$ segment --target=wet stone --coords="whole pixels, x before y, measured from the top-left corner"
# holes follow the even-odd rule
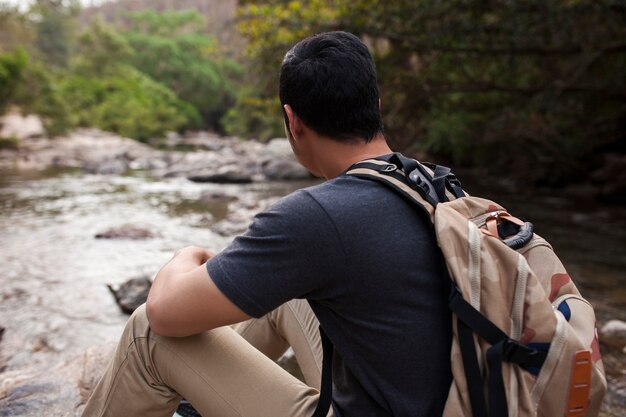
[[[262,168],[263,173],[268,180],[302,180],[311,178],[311,174],[296,161],[295,160],[281,159],[277,159],[273,160],[269,160]]]
[[[244,184],[253,182],[253,173],[246,170],[241,170],[235,167],[223,167],[214,172],[203,172],[191,174],[187,177],[190,181],[197,182],[223,183],[236,184]]]
[[[83,167],[84,171],[91,174],[108,175],[120,175],[126,173],[129,169],[129,162],[122,159],[111,159],[100,162],[90,161],[86,163]]]
[[[0,379],[0,416],[11,416],[34,417],[48,416],[71,417],[79,415],[87,399],[101,377],[114,351],[116,344],[108,341],[87,349],[85,353],[71,358],[70,360],[49,368],[38,370],[16,370],[3,373]]]
[[[103,232],[96,234],[94,238],[103,239],[144,239],[156,237],[156,234],[149,230],[142,228],[130,225],[125,225],[117,227],[111,228]]]
[[[127,314],[132,314],[134,310],[146,302],[149,291],[151,287],[151,281],[147,278],[143,277],[141,278],[133,278],[120,285],[107,285],[114,297],[116,302],[122,311]]]

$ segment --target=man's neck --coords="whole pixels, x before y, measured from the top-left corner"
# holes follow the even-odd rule
[[[353,164],[363,160],[387,154],[392,153],[382,133],[375,136],[369,143],[346,143],[330,139],[323,139],[320,144],[320,158],[318,158],[318,167],[320,172],[324,178],[329,179],[335,178],[344,172]]]

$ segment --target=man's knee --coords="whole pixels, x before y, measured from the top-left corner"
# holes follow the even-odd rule
[[[146,313],[146,305],[142,304],[133,312],[128,321],[125,328],[124,333],[127,336],[132,339],[138,337],[147,336],[150,330],[148,319]]]

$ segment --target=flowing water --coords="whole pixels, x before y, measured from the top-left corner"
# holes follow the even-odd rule
[[[201,193],[208,192],[239,198],[259,199],[286,194],[294,189],[309,184],[277,183],[238,185],[196,184],[183,178],[155,179],[146,174],[126,176],[100,176],[74,172],[54,172],[33,173],[0,172],[0,326],[6,329],[0,343],[0,369],[15,370],[42,367],[79,354],[89,347],[103,342],[117,340],[127,316],[120,312],[106,286],[141,276],[153,276],[178,247],[197,245],[220,251],[230,240],[211,231],[210,226],[224,217],[228,211],[228,202],[220,200],[209,204],[200,201]],[[600,322],[613,318],[626,320],[626,215],[624,208],[577,202],[550,193],[529,195],[500,193],[496,199],[513,212],[533,220],[537,232],[550,240],[584,293],[597,306]],[[142,240],[116,239],[94,239],[96,233],[124,224],[139,226],[155,233],[155,238]],[[483,195],[489,184],[477,182],[470,192]]]
[[[241,185],[196,184],[182,178],[154,180],[147,176],[101,176],[70,172],[29,175],[3,172],[0,181],[0,325],[6,329],[0,345],[0,364],[9,370],[55,362],[58,357],[69,358],[100,342],[117,339],[127,318],[119,310],[105,284],[121,283],[133,277],[153,276],[178,248],[195,244],[218,251],[230,240],[211,231],[209,226],[225,217],[227,210],[227,202],[202,203],[199,199],[202,191],[240,198],[265,198],[290,192],[297,184],[276,183]],[[94,239],[97,233],[122,225],[132,225],[147,229],[156,234],[155,238],[141,240],[119,239]]]

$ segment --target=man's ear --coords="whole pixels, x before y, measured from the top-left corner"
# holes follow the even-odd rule
[[[286,104],[283,107],[285,115],[286,129],[289,131],[286,133],[290,134],[293,140],[297,140],[299,136],[301,129],[301,121],[297,115],[293,111],[290,105]]]

